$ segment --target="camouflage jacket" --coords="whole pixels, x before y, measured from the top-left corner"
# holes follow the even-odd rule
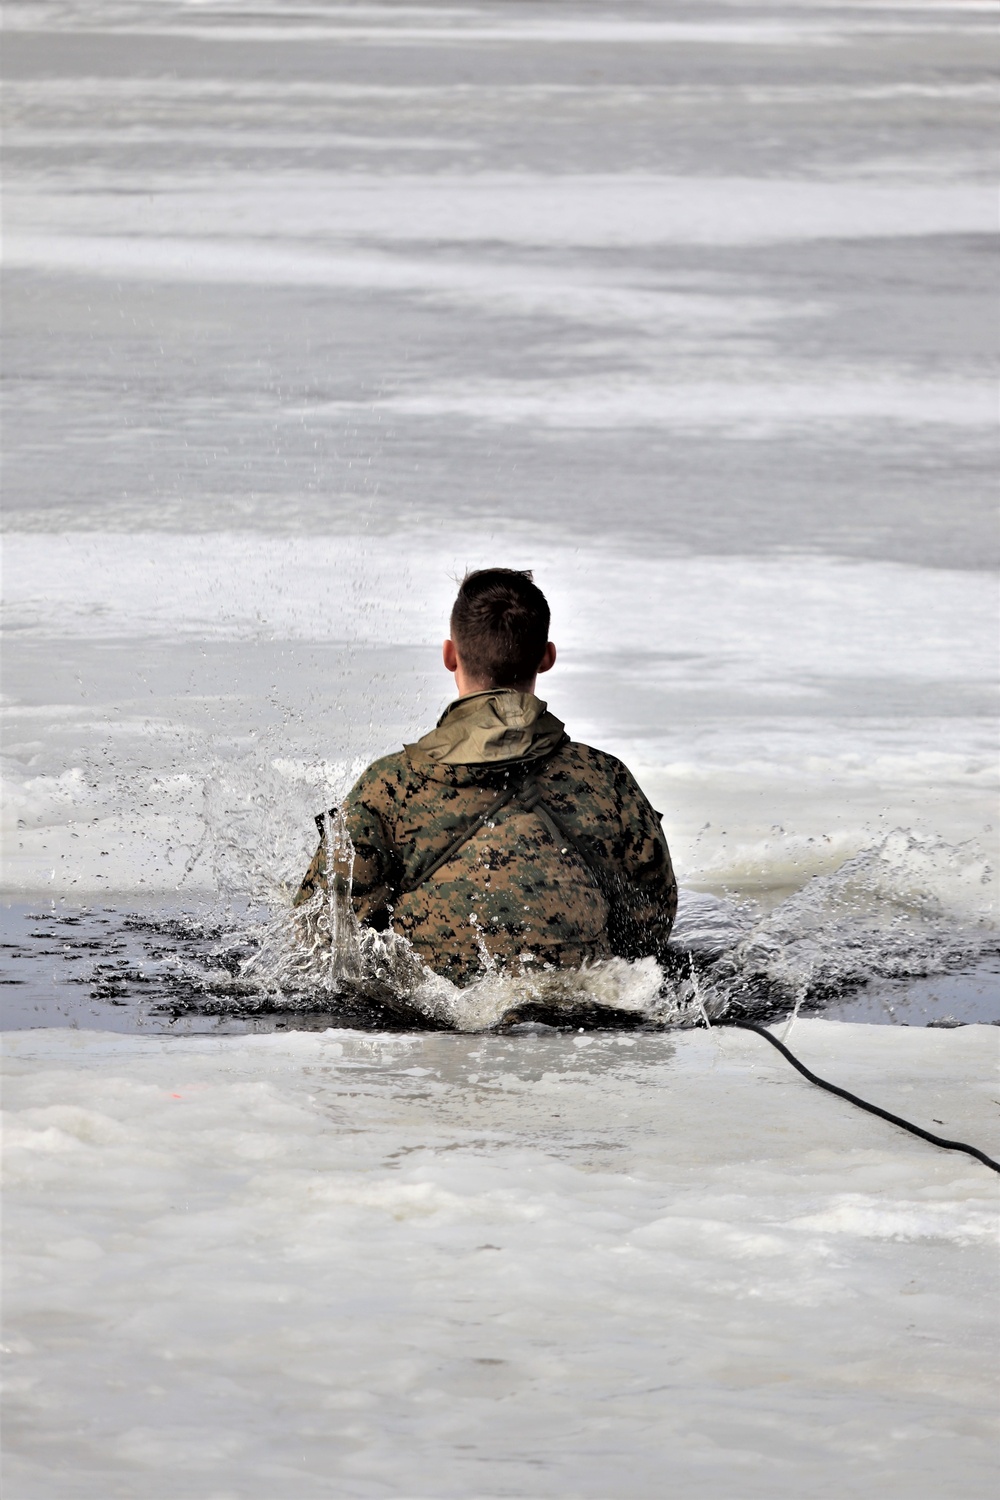
[[[452,704],[430,734],[371,765],[348,794],[342,809],[353,846],[353,906],[362,923],[404,934],[430,968],[463,985],[482,971],[486,954],[499,966],[549,964],[568,966],[615,954],[631,958],[663,953],[677,908],[676,883],[659,819],[625,766],[612,756],[569,739],[560,723],[535,696],[508,689],[470,695]],[[326,885],[326,846],[322,840],[295,899],[298,906]]]

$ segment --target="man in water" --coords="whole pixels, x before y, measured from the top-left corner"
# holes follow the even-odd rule
[[[548,639],[550,608],[529,572],[487,568],[467,575],[460,586],[443,651],[444,666],[454,674],[458,694],[430,734],[371,765],[348,794],[341,810],[353,845],[352,902],[360,922],[404,935],[428,967],[460,985],[469,983],[489,965],[514,973],[543,966],[573,967],[613,955],[634,958],[664,955],[676,910],[677,889],[667,845],[656,814],[623,764],[608,754],[569,739],[563,725],[534,693],[537,674],[553,667],[557,649]],[[322,840],[294,902],[300,906],[326,885],[327,843]]]

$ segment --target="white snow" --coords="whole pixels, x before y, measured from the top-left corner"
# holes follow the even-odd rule
[[[532,568],[551,600],[561,660],[541,691],[575,736],[623,756],[660,810],[684,887],[681,931],[740,939],[740,972],[804,983],[916,945],[927,970],[988,940],[996,880],[996,588],[985,569],[989,360],[975,238],[994,230],[985,11],[979,0],[844,0],[451,6],[33,1],[9,16],[5,189],[6,497],[16,526],[5,547],[4,890],[100,904],[94,942],[128,911],[243,894],[282,906],[312,851],[314,823],[369,761],[429,728],[450,695],[439,652],[456,575],[487,563]],[[661,1500],[984,1500],[996,1480],[997,1178],[812,1088],[757,1037],[742,1033],[122,1035],[65,1028],[5,1034],[4,1500]],[[795,1021],[790,1043],[818,1072],[939,1133],[997,1152],[997,1028],[913,1029],[877,994],[892,1027]],[[37,934],[40,964],[82,975],[68,926]],[[634,1009],[645,1008],[652,975],[640,964],[615,980]],[[739,911],[693,889],[757,897]]]
[[[362,173],[219,173],[162,177],[156,198],[95,183],[87,193],[71,199],[43,182],[9,192],[12,231],[4,253],[10,264],[114,275],[153,273],[187,279],[198,272],[204,233],[209,228],[222,240],[207,256],[210,267],[228,249],[231,274],[238,281],[246,242],[252,282],[258,244],[285,253],[302,241],[352,243],[376,238],[389,244],[482,242],[519,247],[624,247],[676,245],[748,245],[841,238],[992,233],[996,215],[988,186],[977,181],[864,181],[855,177],[815,181],[641,174],[437,173],[395,173],[390,194],[383,175]],[[181,234],[191,237],[186,258],[168,240]]]
[[[995,1451],[996,1179],[975,1160],[939,1151],[812,1088],[754,1036],[720,1031],[669,1036],[361,1036],[353,1032],[178,1040],[23,1032],[6,1039],[7,1179],[6,1200],[7,1492],[21,1500],[82,1496],[436,1496],[801,1496],[806,1471],[810,1495],[985,1496]],[[792,1044],[817,1071],[934,1130],[997,1151],[995,1029],[899,1030],[799,1021]]]
[[[544,580],[564,654],[575,671],[592,658],[615,628],[624,667],[647,646],[676,642],[681,651],[658,653],[659,680],[709,693],[753,679],[755,691],[839,675],[990,681],[999,655],[988,630],[998,601],[995,580],[987,573],[813,556],[719,557],[645,555],[524,532],[500,539],[488,524],[452,525],[443,539],[432,529],[383,535],[270,536],[263,546],[257,533],[9,534],[5,539],[5,611],[10,628],[44,638],[146,636],[331,641],[337,643],[437,647],[453,600],[455,568],[476,565],[491,549],[527,561],[544,545],[539,577]]]

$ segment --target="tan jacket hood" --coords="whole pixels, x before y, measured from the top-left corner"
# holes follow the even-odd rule
[[[564,724],[548,711],[546,703],[532,694],[508,689],[493,689],[459,698],[447,708],[435,728],[414,744],[405,747],[411,761],[425,760],[441,766],[479,765],[537,758],[554,750],[565,737]]]

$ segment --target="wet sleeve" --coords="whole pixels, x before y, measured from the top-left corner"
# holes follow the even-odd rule
[[[610,893],[609,939],[613,952],[625,958],[659,957],[665,952],[677,910],[677,885],[667,844],[660,822],[660,814],[654,810],[627,769],[621,765],[616,787],[621,831],[620,857]]]
[[[369,769],[344,799],[342,809],[352,848],[350,855],[337,855],[336,874],[352,881],[352,903],[359,920],[380,930],[388,926],[398,878],[397,869],[398,861],[387,824],[385,790],[380,776]],[[298,906],[309,900],[317,890],[328,890],[327,841],[323,835],[292,904]]]
[[[309,901],[318,890],[326,890],[326,856],[325,841],[321,834],[319,845],[306,871],[299,888],[293,900],[293,906],[297,907]]]

